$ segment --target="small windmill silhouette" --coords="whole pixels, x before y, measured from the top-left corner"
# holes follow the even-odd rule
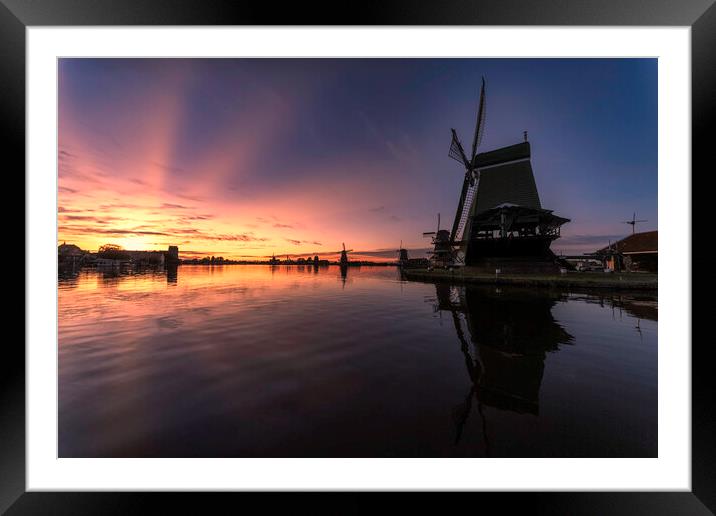
[[[402,241],[401,239],[399,249],[395,252],[397,252],[399,256],[398,260],[400,261],[398,262],[407,262],[408,260],[408,256],[407,249],[404,249],[402,245]]]
[[[346,250],[345,243],[343,243],[342,246],[343,248],[340,255],[340,260],[339,262],[341,266],[347,266],[348,262],[349,262],[348,257],[348,253],[349,253],[353,251],[352,249]]]
[[[635,212],[634,212],[632,220],[627,221],[623,221],[623,223],[628,224],[632,226],[632,234],[635,234],[635,227],[637,223],[647,222],[649,220],[638,220],[637,221]]]

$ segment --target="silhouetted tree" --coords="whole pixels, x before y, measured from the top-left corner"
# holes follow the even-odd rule
[[[121,260],[125,260],[130,258],[129,254],[120,246],[115,244],[105,244],[100,247],[97,254],[101,258],[108,259]]]

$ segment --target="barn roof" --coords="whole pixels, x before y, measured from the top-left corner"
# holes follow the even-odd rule
[[[631,235],[611,245],[611,251],[615,251],[624,254],[644,253],[653,252],[658,252],[658,231],[650,231]],[[596,251],[599,253],[606,253],[610,250],[608,245]]]

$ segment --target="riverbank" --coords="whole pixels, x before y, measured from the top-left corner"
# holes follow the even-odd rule
[[[555,287],[589,289],[636,290],[658,291],[658,275],[646,273],[603,273],[573,272],[557,275],[548,275],[508,274],[492,275],[472,271],[468,268],[463,267],[450,270],[442,269],[404,269],[403,274],[406,279],[418,281],[448,281],[454,283],[476,283],[480,284]]]

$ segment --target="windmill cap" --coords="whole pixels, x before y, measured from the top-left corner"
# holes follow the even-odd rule
[[[490,151],[477,154],[475,158],[474,167],[480,168],[528,158],[531,156],[531,150],[529,142],[525,141],[520,143]]]

